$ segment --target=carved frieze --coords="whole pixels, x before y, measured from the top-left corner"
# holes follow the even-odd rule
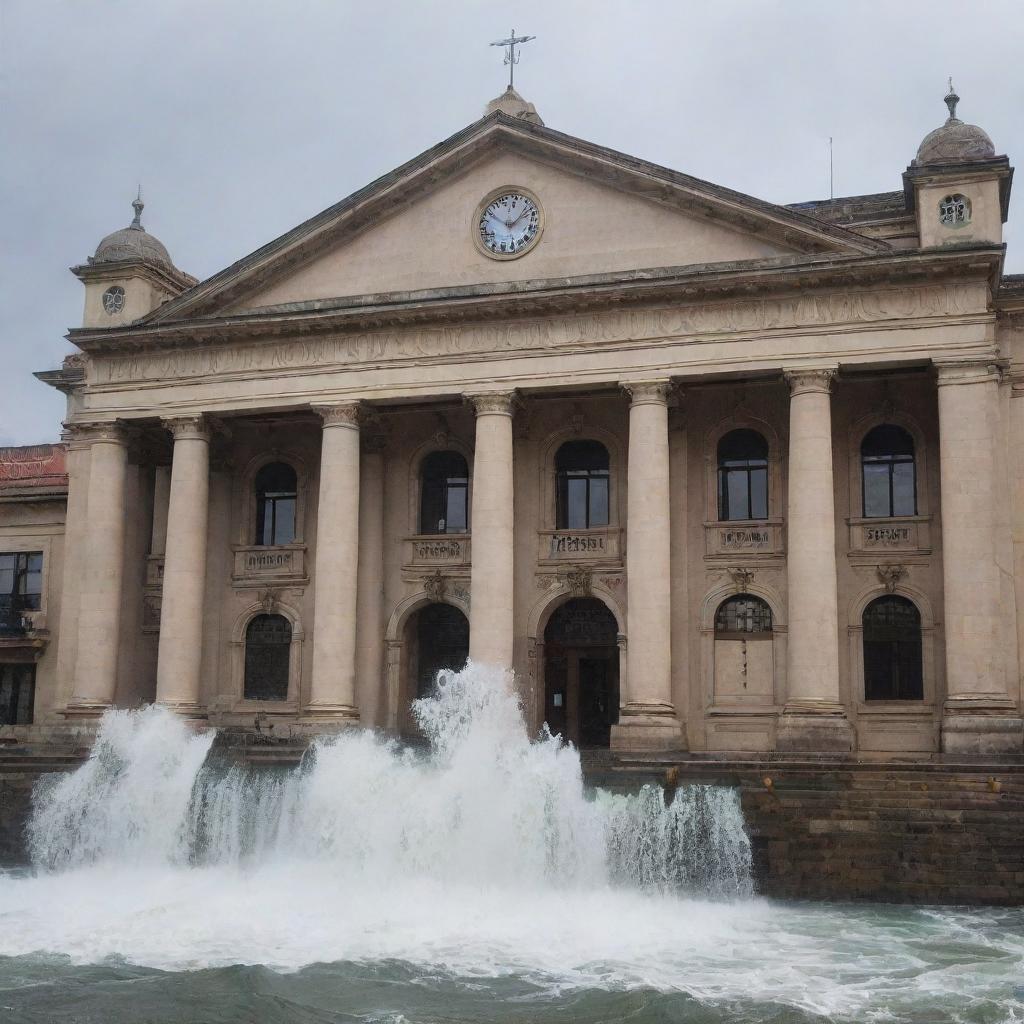
[[[306,578],[306,551],[303,545],[293,546],[235,546],[234,551],[234,559],[232,579],[235,586],[254,586],[265,585],[268,580],[278,580],[292,582],[303,582]]]
[[[604,529],[541,531],[539,535],[539,548],[538,561],[543,562],[622,562],[622,530],[615,528]]]
[[[407,567],[417,567],[438,565],[451,567],[468,565],[471,557],[471,537],[467,534],[447,534],[443,535],[424,535],[407,538],[404,542],[404,551],[403,564]]]
[[[734,558],[741,553],[744,557],[757,556],[780,556],[784,551],[782,522],[776,521],[767,521],[752,523],[727,523],[715,522],[705,523],[706,555],[710,558],[719,559]]]
[[[569,349],[611,342],[655,343],[708,334],[740,334],[793,328],[880,322],[962,314],[974,311],[979,306],[973,285],[934,285],[917,288],[882,288],[865,291],[846,290],[827,294],[806,293],[782,298],[758,298],[676,305],[665,309],[615,310],[601,313],[533,320],[328,334],[244,344],[229,342],[127,355],[95,357],[91,383],[102,385],[148,380],[173,380],[304,367],[355,366],[368,362],[457,357],[492,352]]]

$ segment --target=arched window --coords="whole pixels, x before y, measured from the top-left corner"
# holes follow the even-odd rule
[[[556,455],[556,529],[587,529],[607,526],[609,522],[609,454],[604,445],[597,441],[582,440],[567,442],[560,447]]]
[[[750,429],[736,429],[725,434],[717,444],[719,521],[750,520],[768,519],[768,445],[762,434]]]
[[[865,518],[884,518],[915,515],[917,510],[914,442],[910,434],[900,426],[884,424],[875,427],[865,435],[861,447],[863,493],[863,514]]]
[[[292,630],[289,620],[283,616],[275,614],[259,614],[250,621],[246,629],[245,646],[245,663],[243,697],[248,700],[282,701],[287,699],[289,680],[290,650]]]
[[[468,526],[468,493],[469,473],[467,461],[460,453],[452,451],[438,451],[430,454],[423,460],[421,470],[420,533],[425,534],[466,533]]]
[[[256,504],[256,530],[255,545],[282,545],[294,542],[296,535],[297,476],[294,468],[284,462],[274,462],[263,466],[257,473],[255,480]]]
[[[743,638],[748,640],[754,635],[770,635],[772,630],[772,616],[770,608],[764,600],[749,594],[740,594],[724,600],[715,614],[715,635],[717,639]]]
[[[896,595],[885,595],[871,602],[863,612],[863,650],[865,689],[865,700],[923,700],[922,640],[920,615],[915,605],[909,599]]]

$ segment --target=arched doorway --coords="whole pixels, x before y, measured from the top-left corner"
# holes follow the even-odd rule
[[[407,735],[416,735],[418,730],[411,712],[411,701],[430,695],[438,672],[445,669],[460,670],[466,665],[469,649],[469,621],[458,607],[444,603],[433,603],[424,606],[409,616],[404,633],[406,657],[404,687],[405,698],[400,716],[400,731]]]
[[[572,599],[558,608],[551,617],[544,632],[545,719],[551,731],[581,747],[609,747],[611,726],[618,721],[619,701],[619,659],[616,618],[601,601],[591,598]]]

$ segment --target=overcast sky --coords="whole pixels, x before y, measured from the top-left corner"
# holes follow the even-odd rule
[[[1024,161],[1024,4],[1019,0],[855,2],[851,0],[514,0],[0,0],[0,239],[0,444],[30,444],[58,438],[64,397],[34,380],[31,371],[56,367],[71,348],[62,335],[81,321],[82,286],[66,269],[91,255],[102,235],[129,224],[136,183],[144,185],[146,227],[166,244],[177,266],[203,279],[478,118],[507,82],[500,50],[486,45],[515,29],[538,37],[524,47],[515,84],[553,128],[779,203],[828,197],[828,136],[833,136],[837,196],[901,189],[901,175],[926,132],[942,123],[948,74],[962,97],[960,115],[988,130],[999,153]],[[1008,271],[1024,272],[1024,187],[1020,181],[1010,210]]]

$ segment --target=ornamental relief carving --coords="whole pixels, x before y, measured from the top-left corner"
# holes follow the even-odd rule
[[[962,285],[931,285],[917,289],[884,289],[697,303],[662,309],[616,310],[608,312],[537,320],[346,333],[240,345],[208,338],[191,348],[146,354],[95,357],[93,382],[102,385],[154,379],[181,379],[213,375],[378,362],[384,360],[443,358],[478,353],[558,349],[610,342],[656,342],[707,334],[721,334],[957,315],[976,311],[985,305],[975,286]]]

